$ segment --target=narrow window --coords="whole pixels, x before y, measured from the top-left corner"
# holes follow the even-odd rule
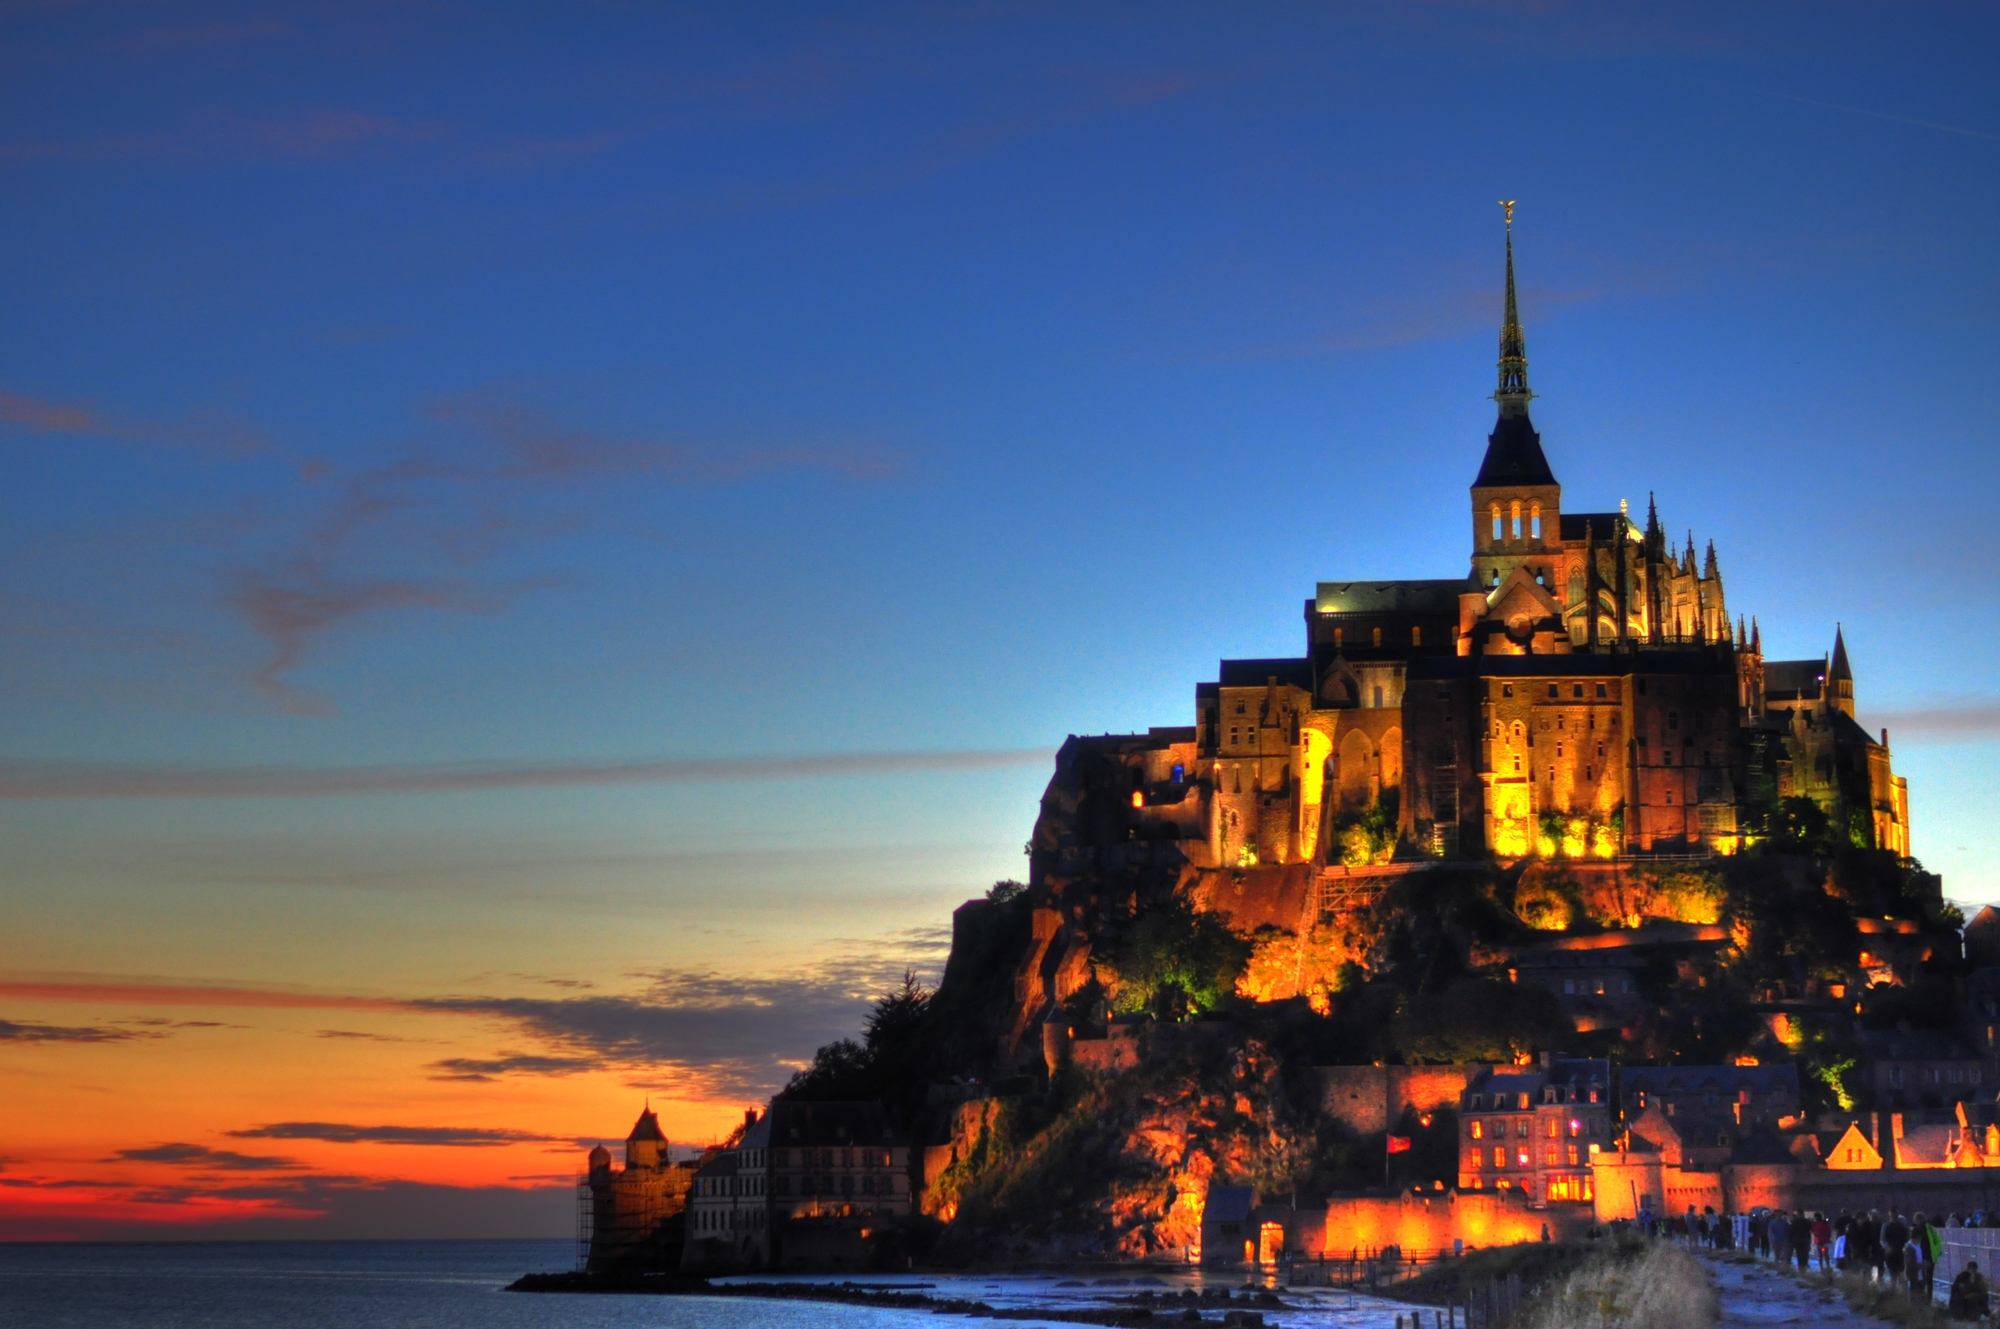
[[[1383,632],[1382,628],[1378,626],[1373,629],[1372,638],[1372,644],[1376,647],[1380,647],[1383,642]]]
[[[1512,539],[1519,541],[1522,536],[1522,516],[1520,503],[1516,501],[1510,504],[1510,512]]]
[[[1542,536],[1540,505],[1536,503],[1531,506],[1530,530],[1531,536],[1538,541]]]
[[[1548,694],[1549,698],[1554,699],[1559,697],[1559,685],[1552,683],[1548,685]]]
[[[1373,708],[1378,709],[1383,708],[1383,689],[1379,685],[1372,688],[1372,700]]]
[[[1572,695],[1574,699],[1582,699],[1585,694],[1584,685],[1580,684],[1573,685]]]
[[[1333,636],[1335,645],[1338,649],[1343,643],[1344,635],[1344,629],[1340,627],[1335,627]]]
[[[1498,503],[1493,503],[1490,508],[1491,526],[1491,537],[1493,541],[1497,542],[1503,539],[1503,525],[1501,509]]]
[[[1607,697],[1607,686],[1603,683],[1597,683],[1595,691],[1596,697],[1601,699]]]
[[[1512,684],[1503,684],[1503,697],[1510,698],[1514,695]]]
[[[1413,625],[1411,629],[1411,646],[1416,647],[1421,646],[1422,642],[1421,635],[1421,627],[1417,625]]]

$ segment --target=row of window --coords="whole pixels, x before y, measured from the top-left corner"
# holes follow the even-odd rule
[[[765,1215],[763,1209],[741,1210],[697,1209],[693,1214],[696,1231],[718,1231],[727,1229],[760,1228],[765,1227]]]
[[[1468,1122],[1468,1137],[1476,1141],[1488,1138],[1505,1139],[1507,1123],[1504,1119],[1487,1122],[1475,1118]],[[1551,1140],[1561,1139],[1566,1131],[1562,1117],[1546,1117],[1545,1136]],[[1585,1134],[1586,1124],[1582,1118],[1570,1118],[1567,1122],[1567,1135],[1573,1140]],[[1530,1117],[1515,1118],[1515,1137],[1525,1140],[1531,1136]],[[1593,1136],[1601,1135],[1601,1123],[1594,1118],[1588,1124],[1588,1133]]]
[[[1952,1084],[1964,1084],[1977,1085],[1981,1083],[1981,1072],[1978,1066],[1953,1066],[1948,1069],[1948,1082]],[[1918,1082],[1933,1085],[1946,1083],[1946,1068],[1930,1067],[1921,1071],[1917,1078]],[[1899,1089],[1904,1087],[1904,1068],[1900,1066],[1890,1067],[1890,1086]]]
[[[893,1167],[893,1153],[885,1149],[801,1149],[799,1166],[810,1169]],[[774,1166],[782,1168],[791,1165],[788,1150],[777,1150],[773,1152]]]
[[[1475,1093],[1468,1096],[1467,1105],[1469,1110],[1527,1111],[1531,1108],[1533,1095],[1525,1090],[1514,1093]],[[1599,1103],[1601,1089],[1593,1083],[1585,1088],[1570,1086],[1543,1086],[1539,1099],[1543,1105],[1584,1102]]]
[[[1512,539],[1519,540],[1523,538],[1524,520],[1522,505],[1517,501],[1511,503],[1504,522],[1501,504],[1493,503],[1490,507],[1491,539],[1496,542],[1508,539],[1507,526],[1511,520]],[[1526,530],[1529,538],[1540,540],[1542,536],[1542,518],[1539,503],[1532,503],[1526,513]]]
[[[1568,978],[1562,981],[1562,995],[1606,995],[1608,980],[1603,978],[1581,979]],[[1623,994],[1631,994],[1634,990],[1633,981],[1628,978],[1620,978],[1618,991]]]
[[[1545,1166],[1577,1166],[1583,1161],[1584,1153],[1582,1146],[1573,1143],[1565,1145],[1548,1145],[1544,1151]],[[1521,1146],[1512,1150],[1514,1166],[1527,1169],[1533,1166],[1533,1150],[1529,1147]],[[1504,1169],[1509,1166],[1509,1149],[1505,1146],[1494,1146],[1491,1151],[1491,1168]],[[1476,1148],[1471,1151],[1474,1166],[1486,1167],[1487,1151]],[[1594,1156],[1600,1147],[1593,1143],[1587,1149]]]
[[[850,1175],[836,1178],[829,1176],[807,1176],[799,1179],[799,1195],[806,1197],[839,1195],[850,1196],[857,1194],[857,1179]],[[867,1196],[879,1195],[888,1196],[897,1193],[893,1175],[879,1178],[865,1174],[858,1181],[858,1193]],[[789,1178],[777,1178],[775,1187],[776,1195],[784,1197],[791,1195]]]

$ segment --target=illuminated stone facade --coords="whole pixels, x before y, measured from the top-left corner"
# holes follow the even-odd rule
[[[1305,606],[1306,652],[1298,658],[1223,660],[1216,680],[1197,685],[1194,726],[1071,741],[1058,759],[1058,773],[1033,850],[1043,876],[1102,874],[1114,846],[1120,868],[1183,863],[1213,871],[1491,856],[1610,860],[1635,855],[1733,852],[1782,798],[1809,798],[1857,843],[1908,854],[1908,788],[1892,771],[1886,732],[1873,737],[1855,721],[1854,676],[1838,631],[1829,658],[1766,662],[1758,628],[1730,614],[1714,544],[1698,554],[1692,534],[1676,549],[1650,500],[1643,520],[1626,508],[1571,512],[1530,419],[1525,342],[1517,315],[1510,234],[1496,423],[1470,490],[1470,571],[1458,579],[1322,582]]]
[[[669,1267],[679,1259],[679,1250],[669,1249],[674,1232],[668,1222],[685,1211],[695,1169],[691,1164],[673,1162],[656,1114],[648,1107],[638,1118],[625,1143],[624,1167],[614,1170],[610,1152],[600,1145],[588,1152],[586,1183],[590,1218],[587,1262],[590,1270]]]

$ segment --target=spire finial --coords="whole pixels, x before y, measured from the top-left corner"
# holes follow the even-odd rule
[[[1511,218],[1514,200],[1501,200],[1506,218],[1504,314],[1500,340],[1500,356],[1498,364],[1498,388],[1494,398],[1502,404],[1502,416],[1526,414],[1526,402],[1532,397],[1528,384],[1524,334],[1519,320],[1511,236]]]

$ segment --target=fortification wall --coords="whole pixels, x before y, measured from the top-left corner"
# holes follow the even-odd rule
[[[1521,1192],[1442,1192],[1389,1196],[1331,1197],[1325,1210],[1290,1211],[1296,1215],[1288,1227],[1288,1248],[1311,1258],[1340,1258],[1393,1245],[1407,1252],[1449,1249],[1459,1240],[1472,1249],[1542,1240],[1545,1225],[1550,1240],[1580,1240],[1597,1220],[1586,1205],[1564,1205],[1536,1210]]]
[[[1593,1167],[1596,1216],[1602,1221],[1635,1217],[1638,1205],[1650,1199],[1656,1216],[1682,1215],[1691,1203],[1697,1211],[1711,1207],[1722,1213],[1747,1213],[1758,1207],[1838,1213],[1843,1210],[1920,1211],[1935,1215],[1989,1208],[2000,1198],[2000,1168],[1841,1171],[1802,1164],[1725,1165],[1717,1170],[1684,1169],[1661,1165],[1654,1157],[1603,1155]]]

